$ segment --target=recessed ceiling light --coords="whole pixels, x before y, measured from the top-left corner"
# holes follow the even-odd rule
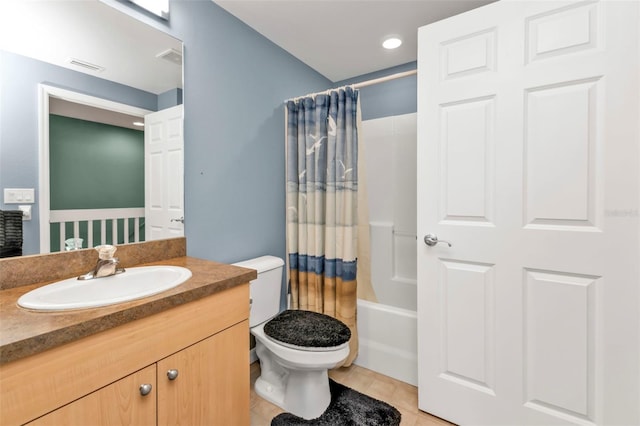
[[[145,126],[144,125],[144,123],[139,121],[135,121],[137,122],[133,122],[133,125],[141,127]]]
[[[389,37],[383,41],[382,46],[386,49],[395,49],[399,47],[402,43],[401,39],[395,36],[391,36],[393,37]]]

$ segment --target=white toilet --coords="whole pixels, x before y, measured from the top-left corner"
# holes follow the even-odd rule
[[[280,314],[280,291],[284,263],[281,258],[270,256],[264,256],[234,264],[238,266],[257,270],[258,278],[250,283],[251,304],[250,319],[250,330],[256,340],[256,353],[260,361],[261,375],[255,382],[255,390],[258,395],[285,410],[304,419],[318,418],[327,408],[331,399],[329,388],[328,370],[341,364],[349,355],[348,329],[343,323],[328,316],[304,311],[286,311]],[[318,341],[308,342],[314,346],[299,346],[285,337],[291,334],[289,328],[280,330],[282,338],[277,332],[283,321],[288,320],[287,314],[298,316],[308,314],[312,321],[329,322],[331,326],[346,328],[348,335],[338,338],[336,346],[318,347]],[[288,341],[287,343],[265,334],[265,325],[276,316],[279,316],[267,326],[268,333]],[[311,336],[307,329],[302,338],[306,345]],[[328,341],[322,336],[316,336],[320,342]]]

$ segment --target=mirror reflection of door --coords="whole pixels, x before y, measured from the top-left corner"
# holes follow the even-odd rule
[[[184,191],[183,186],[184,153],[183,124],[182,120],[183,112],[182,104],[150,114],[145,117],[145,154],[144,158],[145,166],[145,234],[149,240],[177,237],[184,235]]]

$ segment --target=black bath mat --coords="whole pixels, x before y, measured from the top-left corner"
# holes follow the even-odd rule
[[[289,413],[281,413],[272,420],[271,426],[296,426],[300,425],[319,426],[399,426],[401,418],[401,414],[397,409],[386,403],[375,399],[340,384],[330,379],[331,402],[328,408],[320,417],[310,420],[306,420]]]

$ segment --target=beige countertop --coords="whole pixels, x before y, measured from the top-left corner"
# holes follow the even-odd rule
[[[175,307],[225,290],[229,288],[249,282],[257,277],[257,271],[185,256],[155,261],[134,266],[159,265],[170,265],[188,268],[192,273],[192,277],[181,285],[159,294],[136,300],[104,307],[60,312],[36,312],[17,307],[17,301],[20,296],[31,290],[57,280],[48,281],[0,290],[0,365],[42,352],[48,349]]]

